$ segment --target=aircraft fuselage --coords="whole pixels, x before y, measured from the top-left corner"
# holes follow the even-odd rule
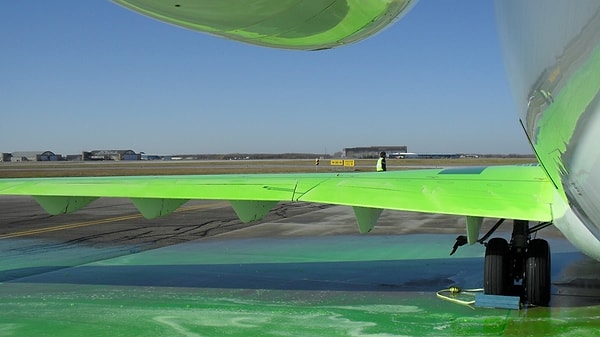
[[[563,1],[496,1],[499,31],[507,69],[521,123],[540,163],[554,184],[556,192],[552,207],[554,223],[572,243],[590,257],[600,260],[600,147],[598,143],[600,132],[599,98],[600,78],[600,1],[581,1],[575,4]]]

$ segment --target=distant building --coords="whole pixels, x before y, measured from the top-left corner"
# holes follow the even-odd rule
[[[13,152],[11,158],[11,162],[34,161],[58,161],[62,160],[62,156],[60,154],[56,154],[51,151],[21,151],[19,152]]]
[[[141,156],[140,160],[167,160],[171,158],[165,158],[165,156],[155,155],[151,155],[142,153]]]
[[[132,150],[95,150],[91,151],[82,153],[82,157],[84,161],[93,160],[112,160],[116,161],[127,160],[141,160],[141,154],[136,153]]]
[[[82,161],[83,159],[83,155],[81,154],[78,154],[74,155],[66,155],[65,158],[66,161]]]
[[[346,158],[366,159],[369,158],[379,158],[379,153],[383,151],[387,153],[407,153],[407,146],[371,146],[369,147],[362,147],[344,148],[343,151],[342,156]]]
[[[451,153],[392,153],[388,155],[390,158],[405,159],[449,159],[462,158],[467,157],[463,154]]]
[[[0,158],[0,162],[10,162],[12,157],[12,154],[10,153],[2,153],[2,154]]]

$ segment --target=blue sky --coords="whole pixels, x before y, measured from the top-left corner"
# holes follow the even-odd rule
[[[459,1],[421,0],[404,18],[374,37],[346,47],[317,52],[287,51],[247,45],[179,28],[136,14],[108,1],[94,0],[1,1],[0,40],[3,47],[0,56],[0,109],[2,120],[0,135],[0,152],[48,150],[63,154],[72,154],[94,149],[131,149],[155,154],[258,152],[271,153],[288,152],[333,153],[345,147],[380,145],[407,145],[410,152],[531,153],[520,126],[506,78],[496,32],[493,2],[477,0]]]

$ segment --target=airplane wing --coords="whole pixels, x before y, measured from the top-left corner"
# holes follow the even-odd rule
[[[533,166],[498,166],[356,173],[255,174],[237,175],[202,175],[102,177],[36,178],[0,179],[0,195],[32,195],[50,215],[74,212],[100,197],[126,197],[131,199],[141,213],[148,219],[169,214],[190,199],[228,200],[242,221],[247,222],[262,219],[279,201],[298,201],[353,206],[360,232],[371,231],[383,209],[462,215],[476,219],[487,217],[517,219],[535,221],[552,221],[551,207],[554,187],[540,167]]]
[[[311,1],[301,0],[254,0],[250,1],[230,0],[212,0],[180,1],[176,3],[169,1],[143,0],[113,0],[118,4],[141,14],[178,26],[251,44],[277,48],[308,50],[327,49],[359,41],[375,34],[399,18],[411,8],[416,0],[389,0],[381,1],[347,0]]]

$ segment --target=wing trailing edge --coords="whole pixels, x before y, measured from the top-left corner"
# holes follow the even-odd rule
[[[163,176],[0,179],[0,195],[32,195],[49,214],[69,213],[80,209],[99,197],[129,197],[145,217],[152,218],[169,214],[189,200],[195,199],[216,200],[228,200],[241,220],[245,222],[260,220],[280,201],[305,202],[340,205],[353,207],[360,233],[369,232],[375,225],[383,209],[459,215],[467,216],[467,230],[470,241],[476,240],[482,218],[502,218],[535,221],[553,221],[552,207],[555,189],[541,168],[537,166],[498,166],[494,167],[438,169],[360,173],[249,174],[241,175]]]

